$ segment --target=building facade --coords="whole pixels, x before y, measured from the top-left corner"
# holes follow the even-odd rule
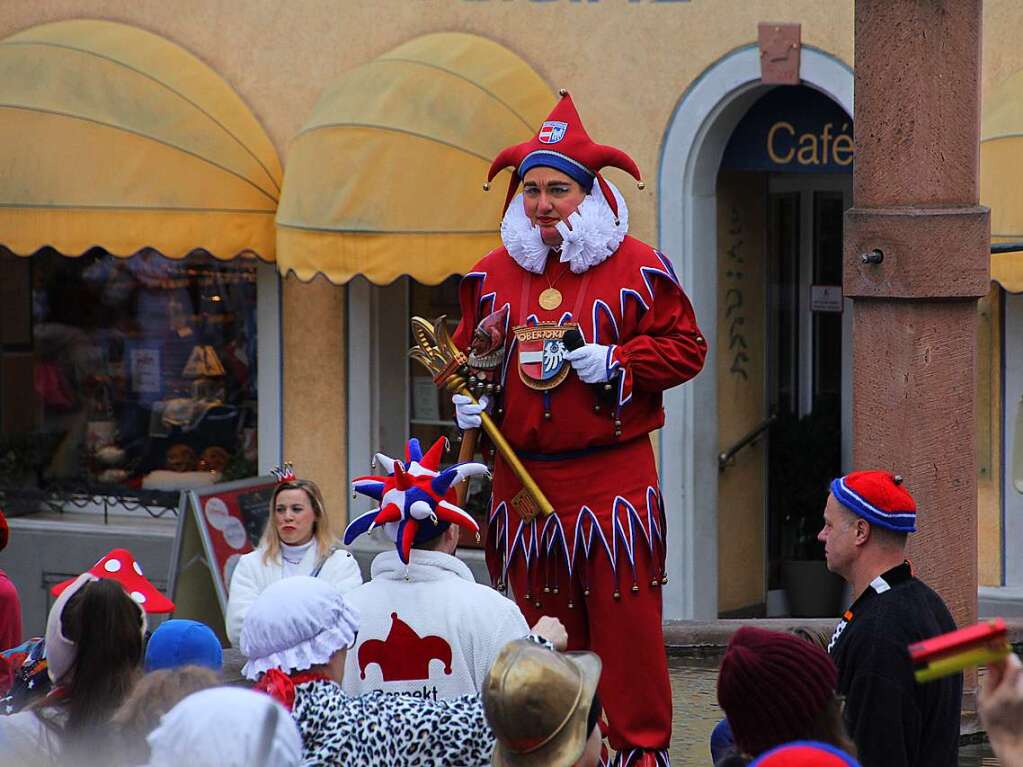
[[[162,160],[157,174],[128,155],[106,159],[109,176],[153,179],[152,206],[212,210],[229,197],[233,208],[277,216],[269,236],[265,215],[216,220],[208,230],[153,217],[131,225],[138,248],[96,237],[77,250],[64,249],[22,210],[25,195],[41,205],[107,199],[88,184],[72,189],[30,168],[23,186],[7,185],[0,224],[5,312],[2,329],[2,437],[20,458],[6,479],[36,488],[64,478],[99,485],[176,489],[209,476],[264,471],[285,458],[320,484],[339,523],[357,508],[346,487],[376,452],[397,453],[407,437],[454,436],[451,406],[407,356],[410,316],[457,318],[457,277],[496,243],[502,193],[479,191],[492,153],[536,127],[562,87],[569,88],[593,137],[631,152],[648,182],[643,192],[611,172],[629,202],[631,233],[660,247],[674,263],[713,352],[699,377],[665,396],[667,424],[656,438],[668,523],[667,618],[765,615],[830,607],[794,607],[799,583],[822,581],[815,543],[826,479],[851,467],[851,318],[841,291],[842,214],[852,204],[853,124],[853,2],[720,3],[707,0],[372,0],[241,5],[223,0],[168,4],[89,0],[8,3],[0,11],[0,65],[15,73],[32,47],[20,36],[45,24],[87,19],[126,25],[178,48],[219,79],[250,117],[213,116],[246,151],[223,147],[198,128],[167,136],[155,107],[121,133],[149,132],[158,143],[208,158],[231,178],[196,176],[186,160]],[[993,264],[992,292],[979,306],[978,403],[980,582],[989,587],[1023,587],[1023,560],[1007,542],[1020,539],[1023,475],[1016,437],[1023,378],[1014,344],[1023,313],[1009,253]],[[1023,102],[1012,77],[1023,65],[1013,34],[1023,11],[1005,0],[985,4],[984,107]],[[1022,240],[1023,201],[1014,200],[994,144],[1020,127],[1004,105],[985,130],[983,187],[998,237]],[[20,154],[43,153],[68,127],[26,122],[29,109],[0,109],[0,135],[18,134]],[[796,68],[797,84],[776,84],[765,65]],[[211,238],[249,229],[254,233],[219,251]],[[485,488],[475,488],[474,510],[485,514]],[[149,186],[127,183],[115,193],[130,196]],[[72,44],[58,34],[44,41],[49,48]],[[222,190],[222,197],[191,195],[196,188]],[[84,161],[66,172],[96,172]],[[148,97],[124,90],[136,106]]]

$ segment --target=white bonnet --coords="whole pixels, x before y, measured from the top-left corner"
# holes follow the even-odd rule
[[[334,587],[319,579],[307,576],[294,576],[277,581],[264,590],[250,608],[245,618],[240,639],[240,649],[248,660],[241,672],[248,678],[255,679],[273,667],[287,673],[327,663],[336,651],[350,647],[354,643],[359,623],[357,614]]]

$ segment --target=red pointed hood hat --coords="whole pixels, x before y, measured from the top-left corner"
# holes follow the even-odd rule
[[[143,574],[140,566],[132,554],[126,549],[119,548],[112,550],[102,558],[87,572],[97,579],[105,578],[118,581],[132,599],[146,612],[152,614],[171,613],[175,608],[174,603],[160,592]],[[55,585],[51,589],[51,594],[56,598],[78,578],[71,578]]]
[[[512,166],[513,172],[504,207],[508,208],[524,176],[529,169],[540,166],[553,168],[569,175],[589,192],[595,179],[598,184],[617,220],[618,212],[617,202],[610,187],[599,171],[605,167],[616,167],[632,175],[637,181],[640,189],[644,188],[638,166],[625,152],[614,147],[595,143],[587,134],[568,91],[563,89],[559,93],[561,98],[533,138],[523,143],[505,148],[492,163],[484,189],[489,189],[489,184],[501,170]]]

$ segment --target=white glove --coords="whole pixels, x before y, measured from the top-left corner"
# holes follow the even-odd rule
[[[586,383],[601,383],[609,380],[610,347],[605,345],[588,343],[576,349],[569,351],[565,355],[565,359],[569,360],[581,380]]]
[[[456,421],[459,428],[464,430],[474,428],[478,428],[482,425],[482,420],[479,414],[485,410],[488,404],[486,396],[480,398],[478,403],[474,403],[472,399],[468,396],[460,394],[453,394],[452,401],[455,406]]]

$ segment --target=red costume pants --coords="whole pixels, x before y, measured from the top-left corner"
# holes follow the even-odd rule
[[[598,691],[608,720],[608,743],[619,752],[619,764],[666,764],[671,731],[671,695],[662,630],[662,583],[664,579],[664,519],[650,439],[646,436],[621,445],[561,456],[523,456],[523,463],[556,509],[552,516],[523,522],[509,502],[521,486],[499,458],[496,464],[487,551],[491,575],[500,589],[509,585],[530,626],[544,614],[559,618],[568,629],[568,650],[593,650],[604,663]]]

